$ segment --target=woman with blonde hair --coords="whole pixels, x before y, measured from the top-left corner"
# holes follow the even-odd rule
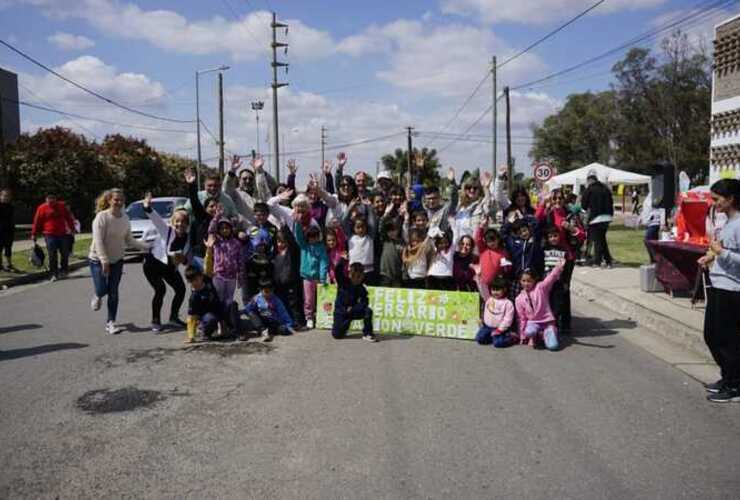
[[[481,221],[494,214],[495,204],[490,189],[493,175],[489,172],[484,172],[479,176],[474,173],[464,178],[462,182],[453,224],[453,235],[452,248],[456,247],[459,240],[464,236],[473,236]]]
[[[144,251],[149,251],[149,246],[132,237],[129,219],[124,210],[125,198],[123,191],[119,189],[110,189],[101,194],[96,201],[96,215],[92,224],[92,240],[89,256],[90,268],[94,286],[94,295],[91,301],[91,308],[95,311],[100,310],[102,297],[107,296],[107,319],[105,331],[111,335],[120,333],[121,329],[115,324],[118,307],[118,290],[122,274],[125,251],[127,246],[135,247]]]

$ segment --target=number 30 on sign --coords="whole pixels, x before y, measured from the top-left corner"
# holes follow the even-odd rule
[[[545,182],[551,179],[555,174],[555,168],[548,163],[539,163],[534,165],[534,176],[536,180],[541,182]]]

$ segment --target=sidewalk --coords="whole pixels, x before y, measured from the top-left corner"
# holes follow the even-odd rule
[[[20,254],[23,252],[27,252],[33,248],[33,240],[18,240],[13,243],[13,257],[14,263],[22,272],[9,273],[0,271],[0,289],[31,283],[43,280],[48,278],[49,274],[47,269],[38,270],[34,268],[30,270],[26,269],[27,265],[23,268],[19,267],[18,257],[28,259]],[[87,252],[79,249],[81,245],[89,246],[89,240],[92,236],[91,233],[81,233],[74,236],[80,245],[76,245],[75,251],[70,257],[69,270],[73,271],[86,266],[87,262],[86,258]],[[45,251],[45,245],[42,237],[38,239],[38,243]]]
[[[640,290],[639,269],[626,267],[610,269],[601,269],[585,267],[575,267],[571,289],[573,294],[595,303],[632,320],[662,336],[667,341],[686,348],[708,360],[712,359],[703,339],[704,303],[698,303],[693,309],[688,298],[674,298],[663,292],[646,293]]]
[[[19,252],[33,248],[33,241],[29,239],[30,240],[18,240],[13,243],[13,252]],[[84,239],[93,237],[91,233],[80,233],[75,235],[75,239]],[[38,241],[39,245],[45,248],[44,240],[43,236],[39,236]]]

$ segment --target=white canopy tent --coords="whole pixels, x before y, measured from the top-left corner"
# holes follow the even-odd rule
[[[565,185],[569,185],[573,187],[573,192],[578,193],[581,185],[586,185],[586,180],[588,175],[595,173],[599,180],[605,184],[616,185],[620,184],[631,185],[650,184],[651,177],[647,175],[643,175],[613,168],[597,163],[592,163],[581,168],[558,175],[546,182],[547,188],[552,189]]]

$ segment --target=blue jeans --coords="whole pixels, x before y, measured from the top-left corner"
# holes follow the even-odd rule
[[[486,325],[482,325],[477,332],[475,340],[479,345],[488,345],[493,344],[494,347],[499,348],[509,347],[515,343],[515,339],[508,331],[498,335],[491,335],[494,329]]]
[[[68,270],[69,253],[71,249],[69,244],[67,235],[60,236],[44,235],[48,254],[49,270],[53,276],[59,276],[59,255],[61,255],[61,271],[66,274]]]
[[[100,261],[90,260],[90,268],[95,290],[95,295],[100,298],[107,296],[108,321],[115,321],[116,319],[119,299],[118,295],[118,291],[123,269],[123,259],[110,265],[110,273],[106,276],[104,275],[102,265]]]

